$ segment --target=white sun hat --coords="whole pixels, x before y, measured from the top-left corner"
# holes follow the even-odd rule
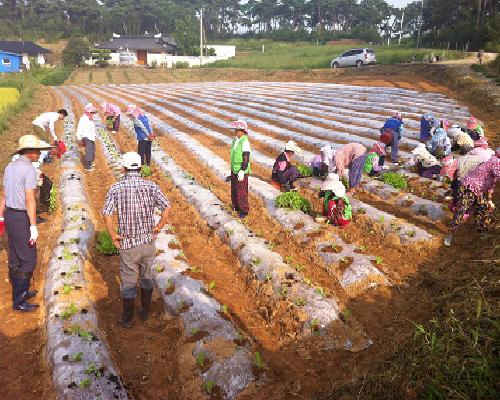
[[[298,154],[302,151],[300,147],[297,145],[295,141],[291,140],[290,140],[286,143],[285,147],[285,151],[290,151]]]
[[[330,173],[327,177],[322,186],[322,190],[327,191],[325,190],[329,190],[331,191],[338,197],[343,197],[346,193],[346,189],[342,182],[340,180],[339,175],[334,173]]]
[[[13,154],[17,154],[23,150],[31,149],[42,150],[49,150],[54,147],[44,141],[40,140],[39,138],[34,135],[25,135],[19,138],[19,145],[17,151]]]
[[[138,153],[134,152],[126,152],[128,153],[123,154],[121,161],[122,167],[123,167],[129,170],[138,170],[141,168],[141,164],[142,162],[141,157]]]

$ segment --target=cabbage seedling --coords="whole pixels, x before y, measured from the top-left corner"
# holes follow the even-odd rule
[[[196,356],[196,363],[202,368],[203,368],[206,357],[205,353],[203,352],[198,352]]]
[[[263,360],[261,356],[260,352],[256,351],[254,355],[255,365],[259,371],[260,370],[261,370],[263,366]]]
[[[213,390],[213,386],[214,388],[215,382],[213,381],[209,380],[205,382],[204,381],[204,386],[207,393],[207,394],[211,395],[211,394]]]

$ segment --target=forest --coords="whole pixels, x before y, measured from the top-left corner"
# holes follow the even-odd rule
[[[415,42],[420,30],[422,45],[435,45],[439,42],[451,42],[451,47],[463,48],[468,42],[469,48],[485,47],[492,51],[498,51],[500,32],[500,18],[498,14],[498,2],[491,0],[434,0],[414,1],[402,9],[392,7],[384,0],[250,0],[246,1],[230,0],[71,0],[0,0],[0,38],[32,40],[42,38],[54,40],[83,34],[93,41],[105,40],[114,32],[118,34],[173,33],[179,20],[195,22],[203,7],[204,27],[207,37],[212,40],[223,40],[237,37],[250,38],[265,38],[283,41],[306,41],[325,42],[329,40],[343,38],[357,38],[368,41],[378,42],[400,30],[402,14],[404,10],[403,32],[407,42]]]

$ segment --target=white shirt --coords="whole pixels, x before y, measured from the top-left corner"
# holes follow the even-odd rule
[[[80,119],[78,125],[77,129],[76,134],[78,140],[82,140],[83,138],[87,138],[92,141],[95,141],[96,137],[96,129],[94,121],[89,118],[85,113]]]
[[[37,126],[45,130],[49,128],[51,134],[55,141],[57,138],[55,131],[55,122],[59,120],[59,113],[55,112],[46,112],[48,113],[43,113],[36,118],[32,123],[32,124]]]
[[[250,145],[249,140],[247,140],[243,142],[242,147],[242,152],[251,152],[251,148]],[[236,139],[234,143],[234,147],[236,147],[241,139],[241,138],[236,137]]]

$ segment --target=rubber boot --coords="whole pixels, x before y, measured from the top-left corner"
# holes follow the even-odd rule
[[[9,273],[12,285],[12,292],[13,308],[15,311],[26,312],[30,312],[34,310],[40,306],[37,304],[28,303],[25,298],[34,297],[33,292],[28,291],[31,277],[31,273],[17,273],[11,272]]]
[[[122,315],[119,319],[120,324],[125,328],[129,329],[132,328],[132,320],[134,312],[134,305],[135,299],[122,298],[123,311]]]
[[[146,322],[149,318],[149,314],[152,297],[153,289],[147,289],[141,288],[141,319]]]

